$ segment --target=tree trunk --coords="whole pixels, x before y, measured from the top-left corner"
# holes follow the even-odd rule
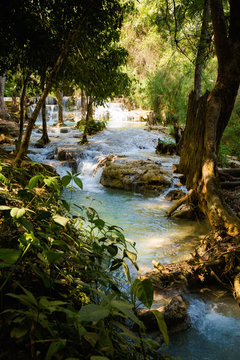
[[[4,73],[1,77],[0,75],[0,118],[3,119],[9,119],[10,117],[6,110],[4,100],[4,96],[5,80],[5,75]]]
[[[22,74],[22,88],[20,98],[20,109],[19,128],[19,132],[18,139],[16,145],[16,153],[17,153],[20,147],[22,139],[23,133],[24,124],[25,116],[25,101],[27,86],[30,76],[30,74],[27,74],[24,78],[24,74]]]
[[[213,23],[215,43],[218,60],[218,74],[217,81],[213,90],[198,99],[195,91],[191,92],[189,98],[187,119],[184,137],[184,142],[180,162],[180,169],[184,174],[186,178],[186,185],[188,189],[192,189],[196,192],[201,210],[206,214],[215,231],[222,231],[232,236],[237,236],[240,232],[240,224],[239,220],[227,206],[224,201],[221,192],[217,169],[217,155],[221,138],[224,130],[228,123],[233,109],[240,82],[240,29],[239,20],[237,17],[237,0],[230,1],[230,25],[229,38],[227,34],[222,4],[220,0],[210,0],[212,21]]]
[[[39,140],[38,142],[44,145],[48,144],[50,142],[47,131],[46,113],[46,97],[43,102],[42,109],[42,132],[43,130],[42,136]],[[44,91],[45,79],[45,75],[46,74],[42,75],[42,80],[41,78],[42,86],[42,91]]]
[[[208,35],[209,14],[209,0],[205,0],[204,3],[204,8],[203,12],[202,21],[201,33],[199,43],[197,49],[196,60],[195,64],[194,85],[194,91],[195,89],[197,99],[199,99],[201,95],[202,75],[203,64],[204,64],[206,56],[207,47],[207,43],[209,34]]]
[[[86,113],[86,100],[85,91],[83,90],[81,90],[81,119],[85,119]]]
[[[81,141],[80,140],[80,144],[84,144],[88,142],[87,137],[89,121],[90,117],[91,119],[92,109],[92,105],[93,103],[91,97],[89,97],[87,103],[87,112],[86,116],[85,125]]]
[[[16,165],[19,165],[27,151],[29,144],[31,135],[33,128],[42,106],[49,92],[52,87],[55,80],[58,72],[67,53],[69,48],[73,41],[79,29],[82,24],[79,20],[78,26],[70,32],[67,40],[49,76],[46,86],[39,99],[37,103],[34,111],[29,122],[26,130],[24,136],[22,143],[18,152],[16,156],[15,161]],[[82,20],[84,20],[84,15]]]
[[[63,115],[63,92],[59,89],[61,88],[58,88],[56,94],[57,99],[58,103],[58,121],[57,126],[59,127],[64,126]]]

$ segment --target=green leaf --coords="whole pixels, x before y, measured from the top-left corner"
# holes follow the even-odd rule
[[[47,250],[49,251],[45,251],[45,253],[44,253],[47,257],[49,264],[54,264],[59,260],[65,256],[64,252],[60,252],[55,250]]]
[[[45,184],[49,187],[53,186],[57,191],[59,194],[61,189],[60,188],[59,182],[57,177],[46,177],[48,178],[44,178],[43,180]]]
[[[104,356],[92,356],[91,355],[90,360],[108,360],[110,359]]]
[[[14,218],[18,219],[22,217],[26,212],[26,209],[24,208],[15,208],[17,207],[13,208],[12,209],[10,213],[10,215]]]
[[[72,176],[70,175],[66,175],[61,178],[62,184],[62,185],[66,187],[70,182],[72,180]]]
[[[121,259],[117,259],[113,260],[113,261],[111,265],[110,270],[110,271],[114,271],[121,267],[123,263],[123,260]]]
[[[41,297],[39,301],[39,305],[40,307],[49,311],[52,312],[59,310],[59,307],[62,305],[64,305],[68,303],[58,300],[54,300],[52,301],[47,299],[49,298],[42,296],[44,297]]]
[[[123,332],[120,334],[123,335],[129,338],[138,344],[140,344],[140,338],[137,336],[130,330],[124,325],[119,322],[114,322],[114,324],[120,328]]]
[[[133,263],[135,263],[137,259],[137,257],[136,253],[131,252],[127,250],[124,250],[124,256],[129,258],[132,262]]]
[[[141,279],[136,279],[133,284],[131,288],[131,293],[133,294],[149,309],[151,308],[153,300],[153,293],[154,291],[152,283],[149,279],[139,280]]]
[[[79,312],[81,322],[82,321],[99,321],[105,318],[109,315],[110,311],[106,308],[100,305],[93,304],[89,304],[82,307]]]
[[[32,232],[34,232],[34,228],[32,223],[30,223],[27,219],[23,218],[21,219],[21,223],[26,230],[31,233]]]
[[[11,338],[13,338],[18,339],[22,337],[27,333],[29,329],[20,328],[16,328],[16,327],[12,329],[10,334]]]
[[[39,181],[42,180],[43,176],[40,174],[38,175],[37,175],[33,177],[29,180],[28,186],[29,190],[31,190],[35,187],[36,187]]]
[[[161,332],[162,333],[165,344],[168,346],[169,342],[169,338],[168,336],[166,323],[165,323],[163,315],[157,310],[151,310],[151,311],[154,315],[157,321],[159,329]]]
[[[114,299],[110,301],[110,305],[114,308],[115,308],[121,312],[129,319],[130,319],[137,324],[142,328],[144,327],[144,325],[137,317],[134,313],[133,310],[133,304],[128,303],[120,300],[116,300]]]
[[[96,225],[97,229],[98,227],[101,231],[103,229],[105,225],[105,221],[101,219],[97,219],[92,222]]]
[[[0,211],[11,210],[12,208],[13,207],[2,205],[0,207]]]
[[[0,268],[2,267],[6,267],[11,265],[15,263],[18,259],[21,253],[21,251],[17,249],[4,248],[0,248]]]
[[[81,189],[83,189],[83,184],[80,178],[76,176],[73,176],[73,179],[76,185]]]
[[[124,262],[123,263],[124,271],[126,275],[128,282],[131,283],[131,278],[129,269],[128,265]]]
[[[65,209],[69,212],[70,210],[70,206],[68,202],[66,201],[67,200],[61,199],[63,205]]]
[[[107,248],[107,250],[110,254],[113,258],[114,257],[118,254],[118,247],[114,245],[110,244],[112,245],[108,245]]]
[[[69,219],[65,217],[61,216],[57,214],[53,216],[53,220],[58,224],[64,227],[66,226],[69,221]]]
[[[38,303],[32,292],[31,292],[25,288],[20,284],[18,282],[18,284],[20,287],[24,292],[25,293],[29,300],[33,305],[38,306]]]
[[[4,183],[4,184],[8,185],[9,183],[8,179],[2,174],[0,174],[0,182]]]
[[[99,335],[97,333],[91,332],[86,332],[84,335],[85,340],[89,342],[93,348],[94,347],[95,347],[96,344],[99,339]]]
[[[55,354],[60,350],[64,348],[66,344],[66,340],[64,339],[60,339],[59,341],[55,341],[51,343],[48,349],[48,351],[46,355],[45,360],[51,360],[54,355]]]

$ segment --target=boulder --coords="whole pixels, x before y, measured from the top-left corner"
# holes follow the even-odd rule
[[[171,335],[181,331],[187,330],[191,325],[191,321],[187,311],[187,307],[185,302],[180,294],[176,294],[178,295],[173,296],[171,300],[168,303],[168,304],[157,309],[155,309],[162,314],[167,326],[168,334]],[[143,323],[144,323],[146,328],[148,332],[153,332],[158,331],[158,325],[155,317],[152,312],[146,309],[139,310],[138,316]],[[160,341],[162,341],[161,336],[160,337]]]
[[[0,144],[14,144],[14,139],[10,137],[3,134],[0,134]]]
[[[165,188],[171,185],[171,178],[169,173],[160,169],[160,164],[149,159],[147,160],[139,160],[129,161],[121,159],[117,159],[116,161],[106,161],[104,167],[100,181],[103,186],[120,189],[128,191],[132,191],[141,193],[152,196],[156,196],[160,194]]]
[[[76,159],[77,155],[76,148],[74,148],[68,147],[70,148],[57,147],[56,150],[55,154],[55,158],[60,161],[63,161]]]
[[[62,127],[61,129],[60,127],[60,133],[68,133],[69,131],[70,130],[66,127]]]
[[[19,132],[19,128],[17,123],[13,121],[9,120],[2,120],[1,118],[0,123],[0,134],[3,134],[8,136],[17,137]]]

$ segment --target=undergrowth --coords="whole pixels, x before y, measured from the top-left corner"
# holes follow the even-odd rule
[[[153,299],[153,288],[150,281],[136,279],[131,286],[131,279],[128,266],[129,261],[137,268],[134,245],[127,242],[120,228],[106,223],[93,208],[85,208],[74,203],[74,209],[78,208],[78,212],[71,210],[70,204],[61,197],[62,186],[83,188],[78,174],[69,173],[60,180],[58,176],[45,171],[43,166],[33,177],[34,164],[27,169],[18,169],[7,163],[0,163],[0,220],[1,224],[0,241],[0,334],[1,342],[0,359],[76,359],[104,360],[111,359],[160,359],[164,358],[159,351],[160,345],[146,335],[144,325],[136,315],[136,298],[150,310]],[[123,293],[119,285],[119,270],[124,271],[131,287],[130,294]],[[160,313],[153,311],[156,317],[165,342],[169,342],[165,323]],[[134,323],[138,328],[137,332],[131,330]]]

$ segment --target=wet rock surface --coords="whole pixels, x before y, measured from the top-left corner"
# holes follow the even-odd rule
[[[132,191],[152,196],[156,196],[160,194],[165,188],[171,186],[171,178],[170,173],[161,170],[161,167],[159,163],[149,159],[145,160],[139,160],[129,161],[121,159],[117,159],[116,161],[108,161],[105,163],[102,175],[100,181],[101,184],[107,187],[115,188],[124,190],[128,191]]]
[[[187,306],[183,298],[180,294],[176,294],[178,295],[173,296],[171,300],[164,306],[160,307],[156,310],[162,314],[167,326],[168,330],[168,334],[171,335],[188,329],[191,325],[191,321],[187,311]],[[154,332],[158,330],[158,325],[155,317],[152,312],[146,309],[140,310],[138,315],[140,319],[145,325],[148,332]],[[161,334],[159,339],[161,342]]]

